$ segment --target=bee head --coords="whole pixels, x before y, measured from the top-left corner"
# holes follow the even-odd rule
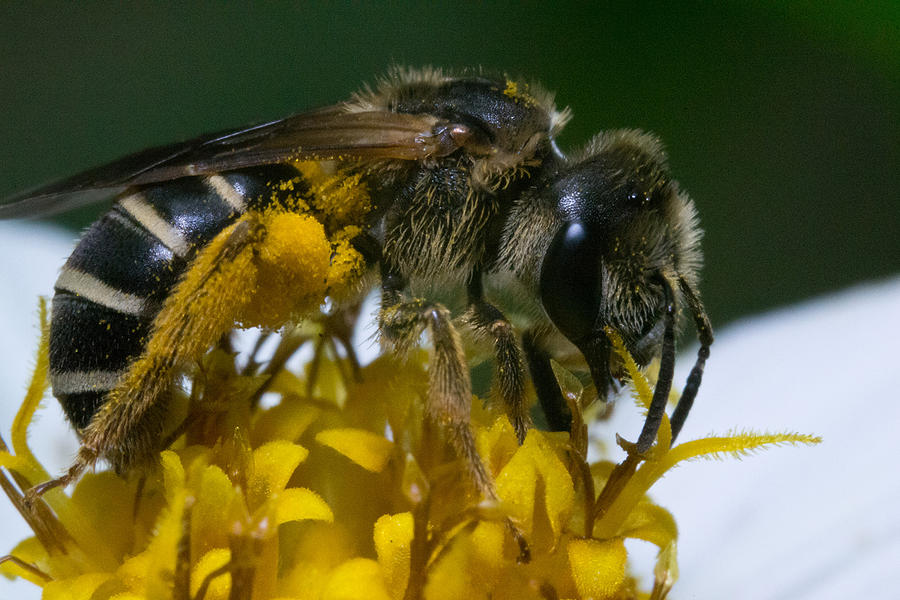
[[[546,187],[547,200],[555,205],[559,223],[541,263],[538,289],[544,309],[554,325],[584,354],[598,389],[602,391],[619,369],[612,365],[604,328],[608,326],[618,331],[638,363],[646,364],[657,353],[664,328],[663,317],[667,305],[681,303],[681,281],[694,285],[700,260],[698,244],[700,235],[692,203],[671,178],[659,142],[651,135],[633,131],[618,131],[600,135]]]

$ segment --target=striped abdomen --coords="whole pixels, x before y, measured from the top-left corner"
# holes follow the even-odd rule
[[[109,392],[146,346],[152,323],[167,296],[198,250],[248,209],[270,202],[272,183],[297,176],[297,172],[290,167],[274,166],[230,172],[206,177],[186,178],[145,187],[121,196],[111,210],[89,228],[65,264],[55,285],[50,332],[50,374],[53,390],[71,423],[80,431],[88,425]]]

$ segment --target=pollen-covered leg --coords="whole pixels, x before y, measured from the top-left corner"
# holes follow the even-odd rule
[[[496,358],[496,368],[495,379],[497,392],[515,430],[519,444],[523,443],[528,429],[533,426],[528,410],[526,391],[525,369],[522,351],[511,324],[498,308],[482,300],[474,300],[465,316],[465,322],[477,336],[492,339]]]
[[[305,315],[317,307],[331,290],[351,287],[359,266],[358,254],[350,250],[347,241],[328,239],[322,225],[313,217],[283,210],[273,209],[245,214],[200,250],[154,320],[143,354],[134,361],[85,430],[76,460],[65,476],[38,491],[71,482],[99,459],[106,458],[119,473],[145,462],[159,449],[171,386],[182,368],[200,356],[236,325],[278,327],[292,317]]]
[[[132,363],[121,381],[115,387],[83,433],[81,446],[73,464],[62,477],[39,485],[31,491],[32,496],[39,495],[54,487],[69,485],[100,459],[107,459],[116,471],[122,473],[137,464],[147,462],[160,443],[170,390],[179,369],[189,361],[198,357],[233,326],[242,309],[247,305],[257,284],[257,268],[254,257],[254,248],[264,236],[265,228],[253,216],[246,215],[218,234],[215,239],[198,253],[154,320],[151,334],[142,355]]]
[[[85,468],[98,458],[106,458],[120,473],[146,460],[158,448],[171,387],[179,369],[201,355],[231,328],[251,299],[257,284],[257,268],[254,257],[254,248],[265,235],[265,227],[252,216],[246,215],[224,230],[198,254],[154,321],[151,335],[144,352],[132,365],[124,378],[111,393],[84,433],[81,449],[68,477],[76,476],[77,467]]]
[[[447,432],[454,450],[465,462],[475,484],[485,498],[496,499],[493,483],[477,451],[470,421],[472,395],[470,378],[459,334],[452,325],[449,312],[445,307],[417,299],[383,305],[379,315],[380,328],[383,340],[401,352],[413,347],[426,326],[431,333],[433,350],[429,366],[429,389],[426,411],[429,418]],[[386,283],[384,298],[388,303],[399,298],[399,292]]]

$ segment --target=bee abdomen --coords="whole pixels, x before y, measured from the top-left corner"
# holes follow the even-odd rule
[[[246,210],[268,202],[268,183],[297,173],[282,166],[239,171],[204,177],[186,178],[138,189],[121,196],[111,210],[89,228],[62,269],[55,286],[50,333],[50,375],[54,393],[75,428],[83,431],[132,363],[143,351],[152,333],[152,323],[170,292],[197,252]]]
[[[93,301],[58,288],[53,301],[50,337],[50,377],[54,393],[61,403],[66,414],[76,429],[80,430],[87,426],[99,407],[104,402],[106,393],[114,387],[119,379],[127,370],[129,363],[142,352],[152,322],[150,318],[128,314],[105,307]]]

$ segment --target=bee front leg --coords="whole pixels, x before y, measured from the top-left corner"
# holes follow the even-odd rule
[[[492,339],[496,358],[496,370],[494,379],[497,383],[497,392],[516,433],[519,444],[523,443],[528,429],[534,426],[528,411],[524,361],[521,348],[511,324],[500,310],[484,299],[480,274],[475,273],[469,285],[469,307],[464,319],[476,336]]]
[[[459,335],[452,323],[449,311],[444,306],[419,299],[403,300],[402,291],[406,284],[404,278],[391,272],[383,276],[382,306],[379,315],[379,322],[382,339],[400,353],[406,352],[416,345],[422,332],[428,327],[432,340],[432,354],[429,366],[429,386],[426,410],[427,417],[447,432],[454,450],[464,461],[477,490],[486,498],[492,500],[497,498],[492,479],[478,454],[470,422],[472,395],[469,372]]]

